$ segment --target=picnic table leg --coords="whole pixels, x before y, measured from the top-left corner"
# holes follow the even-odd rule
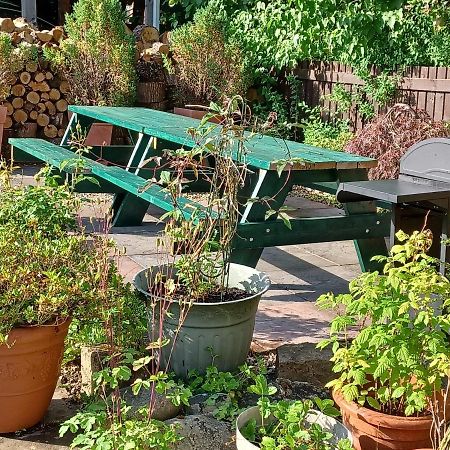
[[[280,177],[276,171],[258,170],[260,171],[247,176],[246,184],[240,193],[241,201],[245,202],[241,208],[241,223],[248,222],[262,222],[266,221],[265,217],[268,210],[277,210],[283,205],[288,194],[292,187],[292,180],[288,172],[283,172]],[[236,263],[245,265],[251,267],[256,267],[264,248],[245,248],[245,241],[239,246],[239,236],[236,237],[236,245],[231,254],[230,261]],[[277,215],[275,214],[267,219],[267,223],[276,219]],[[247,198],[251,200],[246,203]],[[251,202],[255,199],[259,201]]]
[[[115,195],[112,207],[113,217],[112,226],[136,226],[141,225],[146,212],[149,206],[149,202],[145,201],[130,193],[121,193]],[[144,161],[154,141],[152,137],[147,135],[139,134],[137,141],[125,170],[138,174],[140,167]],[[143,178],[143,184],[146,182]]]
[[[371,260],[373,256],[380,255],[387,255],[387,248],[385,238],[368,238],[366,239],[354,240],[354,243],[361,269],[364,272],[378,270],[382,269],[382,265],[379,263]],[[344,210],[347,215],[369,213],[376,213],[376,203],[373,201],[364,201],[362,202],[355,202],[344,204]],[[367,169],[352,169],[350,170],[338,170],[338,178],[339,182],[350,181],[359,181],[367,179]]]
[[[113,215],[112,226],[118,227],[129,226],[137,226],[141,225],[146,212],[147,212],[149,206],[149,202],[129,193],[122,193],[114,195],[115,197],[112,208]]]

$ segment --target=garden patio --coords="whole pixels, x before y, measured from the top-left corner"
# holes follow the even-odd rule
[[[450,1],[446,0],[226,0],[0,0],[0,449],[145,450],[450,450],[450,283],[448,266],[450,257]]]

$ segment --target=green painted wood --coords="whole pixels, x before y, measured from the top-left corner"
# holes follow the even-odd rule
[[[115,185],[138,198],[144,200],[157,206],[164,210],[169,211],[173,210],[173,205],[169,192],[155,184],[148,185],[146,180],[119,167],[111,166],[106,166],[82,156],[77,156],[69,150],[41,139],[29,138],[14,138],[9,140],[11,145],[24,151],[55,167],[59,168],[61,164],[69,160],[81,159],[87,172]],[[206,209],[200,204],[183,197],[178,198],[179,207],[182,209],[186,219],[190,219],[194,215]],[[71,172],[70,166],[64,170]],[[214,217],[213,212],[209,216]]]
[[[235,245],[241,248],[255,248],[286,245],[290,245],[358,239],[377,238],[383,238],[389,235],[390,229],[390,214],[354,214],[350,216],[301,218],[290,219],[291,230],[280,220],[269,222],[250,222],[238,225],[237,234]]]
[[[275,171],[259,171],[247,176],[245,185],[239,194],[241,223],[254,222],[264,223],[268,226],[277,219],[275,214],[265,220],[266,212],[270,209],[276,210],[283,206],[287,196],[292,188],[293,180],[288,173],[284,172],[280,177]],[[233,249],[230,259],[233,262],[245,265],[252,267],[256,267],[264,248],[258,236],[243,238],[238,233],[234,242]],[[246,204],[247,200],[253,198],[257,198],[261,199],[268,196],[273,198],[268,202],[259,202]],[[247,245],[250,240],[257,243],[250,247]]]
[[[363,166],[371,167],[376,165],[376,161],[370,158],[310,146],[292,141],[286,141],[269,136],[253,135],[247,134],[249,139],[246,145],[249,151],[245,161],[254,167],[264,169],[275,169],[276,161],[295,158],[303,160],[304,166],[300,163],[293,168],[296,170],[306,170],[312,167],[323,168],[357,168]],[[196,128],[201,124],[199,120],[159,111],[144,108],[120,107],[70,106],[69,110],[75,112],[80,116],[86,116],[98,121],[102,121],[134,131],[143,133],[188,147],[194,146],[195,142],[185,131],[190,128]],[[220,124],[214,128],[217,134],[220,129]]]

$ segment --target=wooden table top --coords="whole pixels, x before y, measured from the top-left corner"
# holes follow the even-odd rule
[[[371,158],[311,146],[296,142],[265,135],[247,133],[245,161],[250,165],[259,169],[272,170],[276,169],[280,161],[291,161],[291,170],[349,169],[363,168],[367,169],[377,166],[377,161]],[[69,110],[80,115],[128,129],[134,131],[188,147],[196,146],[195,140],[186,132],[189,128],[198,128],[200,121],[195,119],[156,110],[139,107],[114,107],[78,106],[70,105]],[[218,131],[221,125],[216,125]]]

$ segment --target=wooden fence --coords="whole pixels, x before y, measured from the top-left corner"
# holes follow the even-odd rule
[[[450,67],[422,67],[406,67],[401,72],[403,77],[400,83],[395,98],[391,103],[401,102],[406,103],[417,109],[425,109],[434,120],[450,121]],[[325,97],[332,92],[334,85],[342,85],[347,91],[352,92],[364,82],[356,76],[350,66],[334,62],[302,62],[295,73],[303,82],[303,99],[310,106],[322,105],[324,112],[325,118],[329,117],[326,111],[330,111],[331,114],[336,113],[337,105]],[[357,106],[353,105],[349,112],[343,114],[343,118],[349,119],[356,131],[363,127],[364,120],[358,110]],[[387,108],[380,108],[375,104],[375,113],[383,112]]]

